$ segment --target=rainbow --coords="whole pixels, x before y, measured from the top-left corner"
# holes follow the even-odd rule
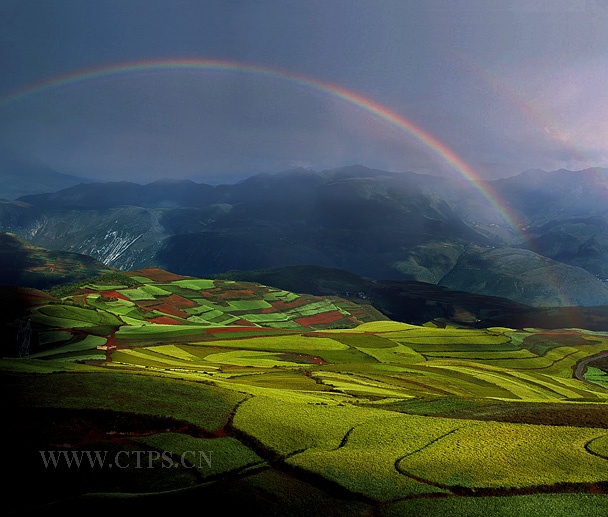
[[[141,61],[115,64],[89,69],[81,70],[40,82],[0,98],[0,109],[12,103],[58,88],[73,84],[110,76],[150,71],[203,70],[236,71],[268,76],[292,82],[331,95],[374,115],[400,130],[415,141],[421,144],[433,154],[448,165],[464,179],[469,181],[488,203],[501,219],[524,241],[528,241],[521,224],[516,217],[493,189],[466,163],[453,150],[413,122],[386,107],[355,92],[342,87],[305,76],[268,67],[233,61],[209,59],[171,59],[167,60]],[[560,291],[557,279],[551,279],[559,293]]]
[[[359,94],[339,86],[307,77],[267,67],[232,61],[207,59],[174,59],[170,60],[129,62],[82,70],[41,82],[0,98],[0,108],[14,102],[54,89],[77,83],[110,76],[148,71],[199,70],[203,69],[210,70],[240,71],[269,76],[293,82],[332,95],[373,114],[402,131],[425,147],[453,169],[463,178],[472,182],[477,191],[486,199],[497,213],[517,234],[521,234],[521,225],[495,192],[485,183],[481,177],[450,148],[416,124],[386,107]]]
[[[580,163],[582,167],[591,167],[591,161],[576,147],[567,133],[549,114],[539,103],[533,103],[522,94],[511,87],[494,73],[488,69],[476,63],[470,58],[450,48],[446,53],[453,61],[458,62],[463,68],[489,86],[492,91],[507,101],[519,111],[527,119],[561,146],[567,150],[570,155]]]
[[[518,109],[526,118],[546,132],[548,128],[552,128],[559,133],[564,133],[552,119],[545,110],[525,99],[523,95],[510,87],[494,73],[487,69],[482,67],[466,56],[451,49],[446,52],[454,61],[459,62],[464,69],[488,85],[493,91]],[[569,138],[559,138],[553,133],[549,132],[550,136],[569,152],[577,161],[588,167],[590,163],[583,154],[572,142]],[[547,268],[546,275],[557,290],[558,296],[564,306],[573,306],[566,294],[561,291],[559,281],[551,270]],[[536,251],[532,242],[523,231],[519,233],[529,250]]]

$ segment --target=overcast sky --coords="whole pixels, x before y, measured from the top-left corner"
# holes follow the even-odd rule
[[[439,153],[377,114],[310,84],[323,83],[348,90],[418,127],[461,158],[480,176],[490,178],[510,176],[531,168],[554,169],[608,166],[608,3],[600,0],[133,0],[0,0],[0,153],[44,163],[61,172],[106,180],[129,179],[143,182],[163,177],[186,177],[209,182],[227,182],[260,172],[275,172],[303,165],[317,170],[354,164],[395,171],[455,174]],[[18,96],[30,87],[96,69],[143,61],[172,60],[229,60],[243,69],[167,69],[108,74],[41,89],[32,95]],[[273,69],[273,75],[254,71],[261,68]],[[289,79],[295,75],[311,82]]]

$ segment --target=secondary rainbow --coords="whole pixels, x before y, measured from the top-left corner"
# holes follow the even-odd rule
[[[575,144],[564,129],[538,102],[534,103],[512,87],[503,79],[489,69],[478,64],[468,57],[453,50],[447,50],[447,55],[455,62],[459,63],[463,69],[472,74],[475,78],[488,85],[493,92],[506,101],[513,107],[522,113],[522,115],[542,132],[548,135],[561,146],[567,150],[569,154],[585,167],[591,167],[591,162]]]
[[[336,85],[310,78],[305,76],[267,67],[232,61],[207,59],[173,59],[169,60],[142,61],[113,64],[96,68],[81,70],[41,82],[0,98],[0,108],[8,104],[54,89],[73,84],[110,76],[148,71],[171,71],[183,69],[196,70],[204,69],[215,70],[239,71],[270,76],[297,83],[330,94],[373,114],[401,130],[427,148],[465,179],[471,181],[478,192],[487,200],[502,219],[517,233],[523,236],[520,223],[498,196],[452,149],[411,121],[386,107],[359,94]]]

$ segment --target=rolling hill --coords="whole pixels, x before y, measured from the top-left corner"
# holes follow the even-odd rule
[[[257,283],[187,277],[154,268],[123,273],[113,272],[51,291],[57,296],[19,288],[4,288],[4,296],[19,298],[21,310],[11,325],[15,332],[25,320],[31,323],[31,347],[27,356],[14,357],[24,333],[5,336],[0,364],[0,386],[4,396],[2,439],[11,445],[5,458],[16,472],[27,472],[29,484],[16,474],[5,481],[4,509],[11,515],[38,515],[166,510],[201,500],[254,515],[319,513],[336,515],[471,514],[473,506],[477,512],[549,516],[582,511],[590,515],[608,510],[608,416],[607,333],[576,329],[474,329],[412,325],[391,321],[370,308],[337,298],[302,295]],[[341,281],[362,282],[343,273]]]
[[[307,265],[273,269],[244,271],[234,270],[211,277],[221,280],[259,283],[298,293],[341,298],[360,305],[370,305],[391,320],[420,325],[433,321],[437,324],[445,323],[477,328],[483,328],[491,326],[561,328],[568,321],[568,325],[593,330],[608,330],[608,314],[604,307],[590,307],[536,308],[507,299],[451,289],[426,282],[369,279],[338,269]],[[35,246],[13,235],[0,233],[0,285],[51,290],[54,295],[60,297],[69,293],[84,282],[95,282],[98,276],[118,271],[81,254],[46,250]]]
[[[506,298],[494,297],[450,289],[425,282],[369,279],[341,270],[316,266],[293,266],[282,268],[247,271],[230,271],[213,278],[256,282],[297,292],[323,296],[336,296],[360,303],[369,303],[392,320],[419,325],[432,321],[436,324],[444,324],[475,328],[499,327],[560,329],[566,327],[575,327],[598,331],[608,331],[608,312],[605,306],[591,307],[579,307],[573,306],[545,308],[528,306]]]

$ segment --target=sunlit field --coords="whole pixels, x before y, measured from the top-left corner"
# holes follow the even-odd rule
[[[372,309],[342,301],[299,295],[254,284],[186,278],[170,282],[155,280],[156,269],[121,276],[133,285],[85,283],[55,301],[38,303],[29,310],[34,336],[29,357],[1,359],[3,389],[15,394],[7,403],[12,463],[39,486],[25,502],[19,479],[12,480],[5,499],[8,509],[29,508],[36,512],[73,511],[93,503],[108,510],[132,504],[152,508],[172,507],[178,496],[190,500],[200,497],[218,501],[228,497],[235,507],[273,510],[309,506],[343,514],[396,515],[419,511],[429,515],[481,515],[484,511],[533,512],[539,515],[565,515],[572,507],[582,514],[599,515],[608,511],[608,391],[601,368],[576,369],[580,361],[606,351],[608,335],[572,329],[561,331],[419,327],[387,320]],[[146,451],[150,462],[144,476],[132,460],[123,469],[93,468],[43,467],[40,450],[73,451]],[[189,451],[205,451],[204,462],[181,463],[178,459]],[[287,503],[295,489],[301,499]]]

